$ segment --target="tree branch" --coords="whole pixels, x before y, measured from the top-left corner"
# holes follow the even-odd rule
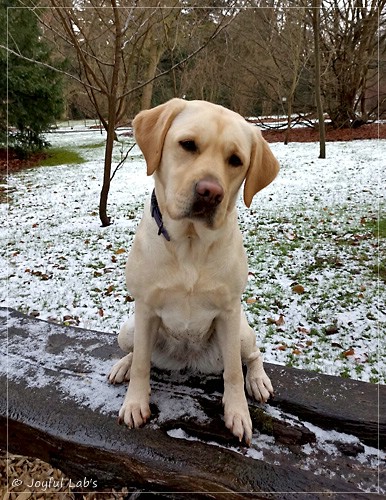
[[[1,44],[0,43],[0,48],[6,51],[10,54],[12,54],[26,61],[48,68],[54,71],[62,74],[76,81],[82,85],[100,93],[105,93],[102,89],[89,84],[78,78],[74,74],[69,73],[64,70],[38,60],[27,57],[22,54],[11,49]]]
[[[136,145],[136,143],[134,143],[127,151],[124,157],[124,158],[121,159],[114,170],[114,171],[110,178],[110,182],[112,181],[116,173],[121,166],[122,168],[122,166],[126,160],[129,154]]]
[[[150,83],[168,74],[177,68],[184,64],[195,56],[200,52],[225,29],[231,24],[236,17],[237,13],[236,15],[232,16],[230,20],[223,26],[219,25],[216,29],[206,41],[199,47],[190,54],[183,59],[172,66],[168,69],[160,73],[154,77],[134,87],[120,95],[117,99],[121,99],[139,90]]]

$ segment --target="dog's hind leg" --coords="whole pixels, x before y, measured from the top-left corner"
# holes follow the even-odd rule
[[[264,369],[262,356],[260,351],[256,344],[256,335],[254,331],[248,324],[244,311],[242,311],[240,328],[241,340],[241,354],[242,362],[247,365],[246,384],[246,388],[249,395],[257,400],[261,402],[266,402],[273,393],[273,388],[271,382]]]
[[[118,343],[121,349],[128,354],[119,360],[112,368],[108,377],[110,383],[115,384],[130,380],[130,373],[132,361],[134,341],[134,313],[121,327],[118,337]]]

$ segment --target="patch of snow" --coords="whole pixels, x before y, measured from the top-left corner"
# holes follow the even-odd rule
[[[180,428],[176,429],[171,429],[167,431],[167,434],[171,437],[178,439],[183,439],[191,441],[199,441],[199,440],[195,438],[190,436],[184,431]]]
[[[164,395],[160,392],[154,392],[152,396],[152,400],[157,406],[160,413],[157,417],[157,425],[167,421],[172,420],[186,416],[194,418],[199,422],[204,422],[208,421],[208,417],[201,409],[194,399],[186,394],[184,394],[180,397],[174,396],[169,393]]]

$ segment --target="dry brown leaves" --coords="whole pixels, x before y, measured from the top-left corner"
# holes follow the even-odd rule
[[[85,492],[79,493],[79,489],[71,486],[71,480],[67,477],[58,469],[39,459],[30,458],[18,455],[9,454],[0,449],[0,500],[25,500],[30,499],[37,500],[41,499],[48,500],[73,500],[77,499],[90,500],[122,500],[127,497],[128,491],[125,487],[120,491],[110,490],[112,491]]]

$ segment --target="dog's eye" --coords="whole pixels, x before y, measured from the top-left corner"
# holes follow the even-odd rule
[[[232,154],[234,155],[231,155],[228,161],[231,166],[236,167],[242,166],[243,163],[242,162],[240,158],[236,154]]]
[[[195,141],[191,140],[183,140],[185,141],[180,141],[179,143],[183,149],[189,152],[196,152],[198,149],[196,144]]]

